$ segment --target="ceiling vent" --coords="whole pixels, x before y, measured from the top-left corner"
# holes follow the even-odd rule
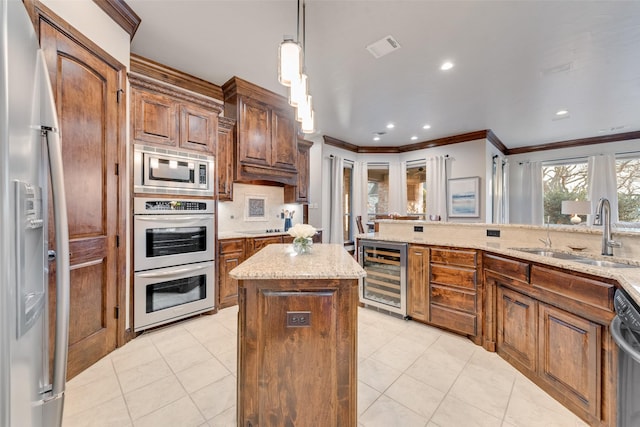
[[[371,44],[365,48],[377,59],[390,53],[396,50],[400,49],[400,45],[394,37],[389,35],[382,39]]]

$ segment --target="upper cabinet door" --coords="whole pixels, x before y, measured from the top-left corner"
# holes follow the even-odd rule
[[[238,120],[239,132],[239,145],[238,154],[240,163],[246,163],[270,166],[272,144],[271,143],[270,120],[271,112],[269,107],[265,104],[255,100],[243,97],[241,101],[240,116]]]
[[[278,168],[296,170],[297,152],[297,139],[295,135],[295,122],[291,111],[284,111],[273,108],[271,121],[272,123],[272,137],[271,160],[271,166]]]
[[[182,148],[196,150],[211,153],[215,153],[215,145],[217,130],[217,114],[208,110],[191,105],[182,104],[180,108],[180,145]]]
[[[177,103],[172,99],[163,95],[132,89],[133,104],[134,108],[133,115],[133,136],[136,141],[173,146],[177,145],[178,134]]]

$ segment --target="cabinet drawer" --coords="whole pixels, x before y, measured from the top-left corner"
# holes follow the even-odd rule
[[[439,305],[444,306],[474,314],[476,313],[476,296],[475,292],[463,291],[433,284],[430,287],[430,301]]]
[[[476,335],[476,326],[477,320],[475,315],[461,312],[442,307],[432,304],[430,308],[430,319],[431,323],[445,327],[449,329],[457,331],[467,335]]]
[[[477,265],[477,255],[476,251],[451,249],[433,248],[431,250],[431,262],[434,263],[446,264],[470,267],[475,268]]]
[[[484,253],[483,264],[484,269],[493,271],[507,277],[526,282],[529,282],[530,274],[530,264],[510,259],[500,257]]]
[[[475,290],[476,288],[476,271],[468,269],[444,265],[435,264],[431,264],[431,282],[441,284],[450,285]]]
[[[578,301],[581,303],[611,311],[613,311],[613,297],[615,289],[614,285],[597,280],[545,268],[540,266],[534,265],[531,270],[531,284],[535,287],[550,291],[555,293]]]
[[[220,254],[224,254],[234,252],[240,252],[244,251],[244,243],[245,239],[226,239],[224,240],[219,240]]]

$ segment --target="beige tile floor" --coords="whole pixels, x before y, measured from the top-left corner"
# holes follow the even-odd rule
[[[414,322],[402,320],[362,307],[359,311],[358,419],[359,427],[460,427],[483,426],[524,427],[545,426],[569,427],[586,425],[495,354],[488,352],[464,338]],[[236,324],[237,308],[227,308],[212,316],[202,316],[144,334],[104,358],[84,372],[68,382],[63,427],[98,426],[235,427]]]

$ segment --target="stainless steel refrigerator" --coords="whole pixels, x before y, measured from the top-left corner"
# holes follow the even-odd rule
[[[54,101],[43,54],[40,50],[35,32],[21,0],[1,0],[0,17],[0,233],[0,426],[60,426],[64,399],[68,338],[69,282],[68,232],[62,170],[61,145]],[[49,358],[48,272],[54,262],[56,267],[56,305],[54,361],[50,367]],[[49,203],[53,206],[55,229],[55,252],[48,250],[48,215]],[[51,201],[48,195],[51,187]]]

